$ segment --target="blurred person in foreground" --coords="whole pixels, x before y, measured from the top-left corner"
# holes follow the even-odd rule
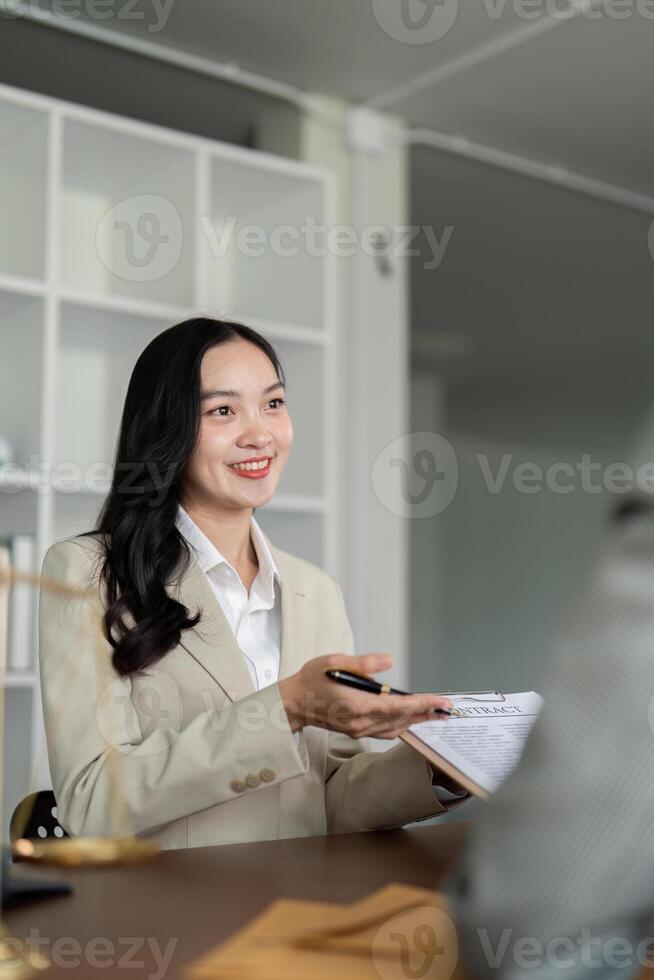
[[[478,816],[463,862],[451,884],[451,899],[469,976],[524,977],[637,978],[649,963],[654,970],[654,953],[647,950],[654,933],[654,707],[654,498],[633,494],[614,510],[607,536],[590,579],[554,651],[542,691],[546,703],[518,768]]]

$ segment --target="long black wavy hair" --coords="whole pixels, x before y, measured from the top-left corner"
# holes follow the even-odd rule
[[[213,347],[237,339],[249,341],[265,353],[273,365],[281,382],[285,383],[282,365],[272,345],[252,328],[234,321],[200,317],[180,322],[157,335],[140,354],[132,372],[124,404],[110,491],[100,512],[96,529],[85,534],[104,536],[99,579],[107,588],[107,603],[104,615],[104,632],[113,649],[112,660],[115,670],[123,676],[147,669],[178,644],[183,630],[194,627],[200,620],[201,610],[195,615],[168,594],[165,586],[186,572],[191,559],[189,547],[175,525],[182,472],[197,442],[201,416],[201,363],[206,352]],[[135,626],[124,621],[127,612],[133,617]]]

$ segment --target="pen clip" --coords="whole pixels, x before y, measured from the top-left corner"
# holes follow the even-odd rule
[[[323,669],[326,674],[333,674],[337,676],[340,674],[349,674],[366,681],[372,681],[378,683],[374,677],[349,669],[329,667]]]

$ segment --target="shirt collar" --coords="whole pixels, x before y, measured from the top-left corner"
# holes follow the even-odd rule
[[[197,560],[204,573],[221,564],[231,565],[188,514],[179,503],[176,519],[176,526],[193,549]],[[260,578],[263,591],[269,598],[274,599],[274,581],[280,582],[280,574],[267,541],[261,529],[252,515],[250,526],[252,542],[256,552],[259,563],[259,572],[257,577]]]

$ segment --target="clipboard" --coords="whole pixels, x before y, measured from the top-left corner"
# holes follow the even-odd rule
[[[491,794],[460,770],[429,747],[411,732],[407,730],[399,735],[400,739],[432,763],[441,771],[452,779],[471,794],[483,800],[489,799]]]
[[[494,724],[501,735],[504,727],[505,744],[497,751],[505,751],[512,759],[513,765],[507,767],[507,776],[521,756],[523,748],[542,707],[542,698],[534,692],[510,695],[494,690],[479,691],[448,691],[446,695],[456,699],[456,706],[464,713],[467,709],[475,714],[463,714],[463,717],[451,718],[445,721],[424,722],[412,727],[419,729],[424,725],[428,731],[435,731],[431,726],[465,725],[472,720],[479,723],[473,727],[478,732],[483,731],[481,723]],[[492,796],[494,791],[483,785],[462,765],[457,765],[454,759],[461,758],[465,761],[465,752],[448,751],[449,758],[417,735],[414,731],[407,729],[398,737],[475,797],[486,800]],[[524,725],[500,726],[499,721],[515,721],[518,717]],[[497,715],[484,715],[482,711],[492,709],[492,705],[501,706]],[[523,713],[522,701],[528,701],[532,711]],[[513,708],[519,713],[503,715],[502,711]],[[479,744],[483,744],[483,734],[479,734]],[[476,767],[469,766],[474,772]]]

